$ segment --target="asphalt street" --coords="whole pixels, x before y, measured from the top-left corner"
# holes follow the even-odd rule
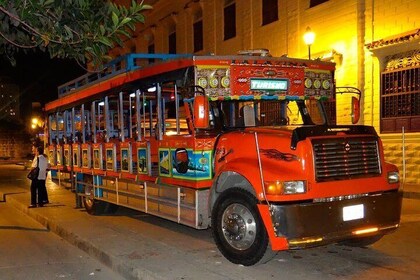
[[[420,200],[404,197],[401,228],[393,234],[386,236],[369,248],[354,248],[336,245],[331,245],[303,250],[279,252],[272,260],[265,264],[248,267],[232,264],[225,259],[216,248],[209,230],[197,230],[142,213],[122,208],[114,215],[90,216],[83,208],[75,208],[75,194],[48,179],[47,186],[51,203],[45,207],[28,209],[29,199],[29,182],[24,178],[26,171],[21,167],[0,166],[0,201],[4,193],[6,204],[24,213],[37,221],[44,227],[98,260],[126,279],[342,279],[420,279],[420,238],[418,233],[420,229]]]

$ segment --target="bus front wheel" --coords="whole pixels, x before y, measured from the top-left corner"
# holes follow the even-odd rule
[[[212,230],[214,239],[217,246],[221,252],[227,259],[233,263],[248,266],[258,263],[263,263],[274,257],[274,252],[271,251],[268,235],[259,214],[257,207],[257,199],[250,193],[242,189],[229,189],[217,199],[212,211]]]

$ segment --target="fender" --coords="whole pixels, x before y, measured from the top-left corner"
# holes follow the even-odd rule
[[[262,195],[262,190],[260,173],[258,167],[258,161],[255,159],[238,159],[234,159],[221,167],[220,169],[216,171],[214,183],[213,187],[215,187],[217,192],[225,189],[220,189],[221,183],[220,185],[219,179],[220,175],[226,173],[226,174],[230,172],[231,175],[236,174],[244,179],[249,185],[253,189],[244,188],[249,191],[260,201],[264,199]]]
[[[262,219],[268,234],[272,250],[274,251],[285,250],[289,249],[289,246],[286,238],[284,237],[277,237],[275,234],[273,225],[269,209],[269,206],[265,204],[258,204],[257,206],[261,217]]]

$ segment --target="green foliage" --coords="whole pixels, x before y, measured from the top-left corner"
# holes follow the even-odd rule
[[[133,0],[128,8],[106,0],[14,0],[10,1],[0,0],[0,54],[8,57],[12,64],[14,63],[14,54],[20,50],[26,51],[37,48],[49,53],[51,58],[69,58],[76,59],[81,65],[90,62],[97,66],[107,61],[109,50],[119,45],[122,46],[124,39],[130,38],[137,25],[143,23],[145,19],[142,12],[153,7]]]

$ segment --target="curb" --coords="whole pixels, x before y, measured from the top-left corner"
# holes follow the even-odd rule
[[[418,192],[411,192],[407,191],[406,193],[404,190],[403,194],[403,198],[414,199],[419,199],[420,201],[420,193]]]
[[[44,226],[50,231],[56,234],[74,246],[82,250],[95,259],[107,266],[126,279],[138,279],[163,280],[163,278],[150,271],[141,268],[131,267],[117,257],[103,250],[87,240],[84,239],[75,233],[68,230],[53,219],[50,219],[34,211],[29,211],[26,205],[23,204],[9,195],[7,195],[7,202],[13,207],[32,218]],[[3,197],[6,203],[6,194],[0,193],[0,198]]]

